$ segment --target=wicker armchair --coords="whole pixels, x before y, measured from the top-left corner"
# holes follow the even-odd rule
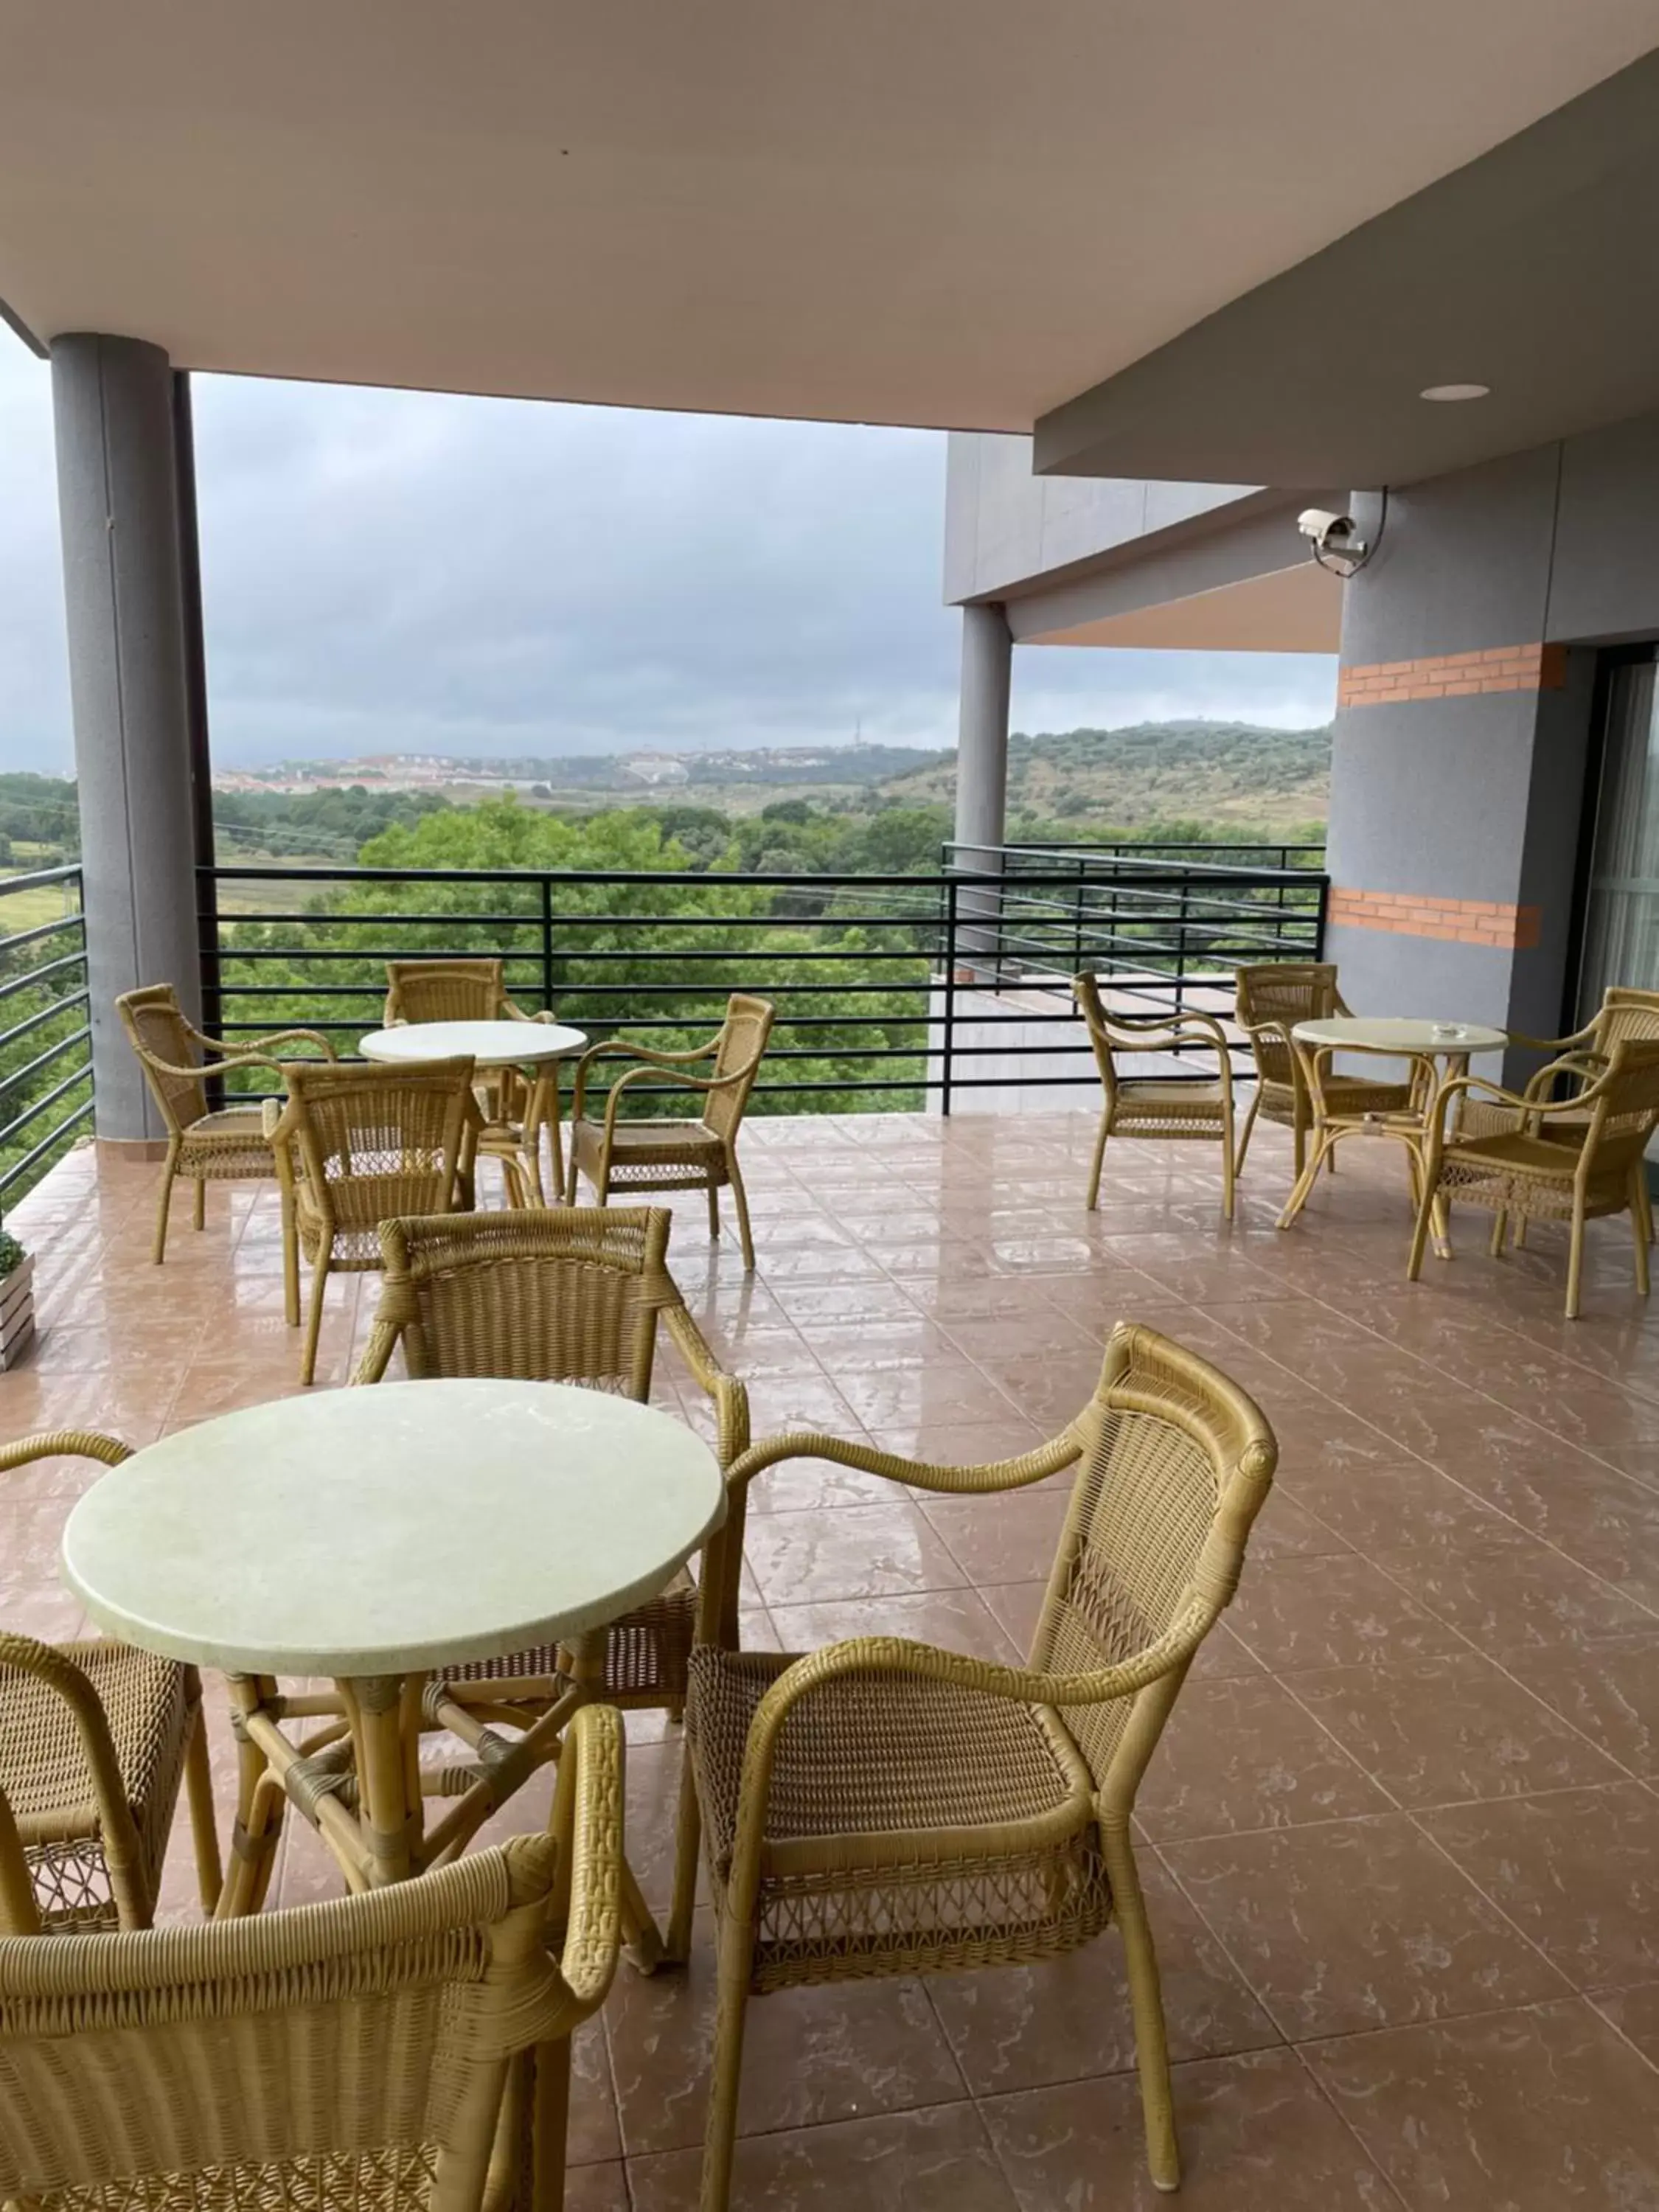
[[[1273,1432],[1250,1399],[1198,1357],[1141,1328],[1115,1331],[1094,1397],[1060,1437],[1018,1459],[974,1468],[931,1467],[824,1437],[789,1436],[757,1444],[731,1472],[732,1511],[711,1549],[687,1708],[688,1766],[670,1948],[683,1952],[690,1930],[699,1824],[705,1836],[719,1942],[719,2004],[702,2202],[704,2212],[723,2212],[727,2198],[747,1997],[795,1984],[1041,1960],[1078,1948],[1116,1919],[1125,1941],[1152,2172],[1158,2187],[1174,2188],[1179,2173],[1157,1966],[1131,1840],[1134,1796],[1194,1653],[1235,1590],[1250,1525],[1267,1496],[1277,1456]],[[972,1494],[1024,1486],[1079,1462],[1071,1507],[1026,1668],[999,1666],[894,1638],[860,1638],[803,1657],[736,1651],[732,1646],[746,1485],[764,1468],[803,1455],[824,1458],[927,1489]]]
[[[1305,1164],[1307,1135],[1316,1117],[1291,1034],[1297,1023],[1345,1016],[1351,1012],[1338,990],[1338,969],[1333,963],[1283,963],[1236,968],[1237,1018],[1249,1037],[1258,1077],[1239,1141],[1237,1166],[1241,1173],[1257,1115],[1292,1129],[1295,1175],[1300,1178]],[[1328,1104],[1346,1116],[1410,1110],[1414,1097],[1413,1084],[1383,1083],[1364,1077],[1330,1073],[1324,1083]],[[1328,1155],[1328,1165],[1334,1170],[1334,1152]]]
[[[1224,1217],[1231,1220],[1234,1212],[1234,1142],[1232,1079],[1229,1043],[1218,1021],[1197,1010],[1182,1010],[1164,1018],[1127,1018],[1104,1009],[1095,975],[1083,972],[1073,978],[1073,994],[1087,1027],[1105,1095],[1103,1114],[1092,1159],[1086,1202],[1090,1211],[1097,1207],[1104,1152],[1109,1136],[1219,1141],[1222,1152]],[[1167,1053],[1197,1038],[1217,1054],[1218,1076],[1214,1082],[1121,1077],[1116,1067],[1116,1056],[1152,1052]]]
[[[527,1013],[507,994],[501,957],[392,960],[386,963],[388,986],[383,1017],[385,1025],[469,1021],[513,1021],[552,1025],[557,1018],[552,1009]],[[539,1156],[543,1121],[550,1115],[554,1134],[556,1195],[559,1166],[557,1127],[561,1109],[558,1062],[548,1062],[544,1073],[545,1102],[516,1068],[495,1069],[477,1075],[474,1089],[484,1120],[477,1138],[478,1154],[501,1161],[510,1197],[514,1204],[546,1202]]]
[[[662,1053],[619,1039],[591,1047],[578,1061],[574,1084],[566,1199],[574,1204],[579,1170],[592,1182],[601,1206],[613,1190],[706,1188],[711,1235],[720,1234],[718,1190],[729,1184],[737,1212],[744,1267],[752,1272],[755,1258],[744,1188],[738,1164],[736,1139],[775,1019],[775,1008],[766,1000],[738,994],[731,996],[723,1028],[706,1045],[684,1053]],[[704,1095],[701,1119],[624,1119],[622,1109],[631,1091],[643,1085],[661,1085],[665,1079]],[[620,1055],[640,1063],[611,1084],[598,1122],[583,1118],[589,1076],[602,1060]],[[712,1073],[703,1078],[690,1072],[697,1063],[713,1060]]]
[[[1595,1020],[1575,1033],[1559,1038],[1540,1038],[1511,1031],[1513,1045],[1550,1053],[1552,1060],[1527,1083],[1522,1095],[1531,1103],[1545,1103],[1559,1089],[1569,1103],[1604,1070],[1614,1046],[1620,1042],[1659,1039],[1659,992],[1609,986]],[[1523,1125],[1516,1109],[1502,1103],[1465,1096],[1459,1116],[1458,1133],[1468,1137],[1505,1133]],[[1554,1142],[1575,1143],[1588,1121],[1588,1113],[1579,1106],[1577,1110],[1552,1117],[1537,1133]],[[1650,1243],[1654,1235],[1652,1212],[1644,1182],[1640,1197]],[[1517,1227],[1517,1243],[1524,1238],[1524,1217]]]
[[[1422,1187],[1408,1271],[1409,1279],[1419,1279],[1435,1200],[1476,1205],[1495,1212],[1491,1251],[1501,1255],[1509,1219],[1559,1219],[1568,1224],[1570,1238],[1565,1317],[1575,1320],[1579,1314],[1585,1221],[1628,1212],[1632,1215],[1637,1289],[1644,1298],[1650,1292],[1650,1218],[1645,1183],[1644,1151],[1659,1127],[1659,1038],[1615,1043],[1601,1072],[1573,1097],[1553,1103],[1534,1095],[1510,1092],[1480,1078],[1457,1077],[1441,1085],[1431,1111]],[[1471,1094],[1506,1109],[1508,1126],[1495,1133],[1472,1135],[1456,1126],[1458,1108]]]
[[[521,1837],[416,1881],[311,1906],[183,1930],[89,1937],[69,1945],[15,1938],[0,1942],[0,2195],[38,2212],[481,2212],[483,2205],[555,2208],[562,2203],[571,2030],[601,2004],[615,1971],[622,1811],[622,1745],[618,1717],[595,1707],[575,1727],[551,1836]]]
[[[200,1682],[195,1669],[105,1640],[84,1640],[54,1647],[25,1636],[0,1632],[0,1786],[8,1800],[36,1925],[52,1932],[143,1929],[152,1922],[181,1781],[187,1786],[202,1903],[210,1914],[218,1899],[221,1874]],[[0,1449],[0,1474],[45,1458],[74,1455],[114,1467],[131,1455],[124,1443],[93,1432],[68,1431],[32,1436]]]
[[[283,1191],[284,1267],[288,1322],[299,1325],[299,1261],[301,1251],[313,1269],[313,1283],[301,1376],[308,1385],[313,1379],[325,1287],[329,1272],[374,1270],[382,1265],[379,1224],[392,1216],[443,1212],[471,1203],[476,1140],[481,1117],[472,1095],[473,1060],[466,1057],[397,1070],[357,1062],[327,1067],[286,1066],[287,1103],[265,1102],[264,1126]]]
[[[614,1208],[458,1215],[381,1224],[386,1278],[372,1336],[353,1382],[379,1382],[400,1341],[410,1377],[490,1377],[572,1382],[647,1401],[659,1320],[713,1410],[720,1463],[729,1468],[749,1445],[748,1399],[743,1383],[721,1370],[687,1310],[665,1263],[672,1217],[665,1208]],[[599,1632],[591,1655],[545,1646],[449,1670],[433,1708],[435,1719],[482,1753],[477,1818],[489,1814],[555,1746],[586,1656],[591,1662],[582,1692],[621,1707],[682,1712],[696,1613],[696,1586],[684,1573],[665,1591]],[[481,1709],[536,1733],[516,1741],[495,1735],[478,1720]]]
[[[209,1110],[205,1086],[209,1077],[250,1067],[279,1068],[283,1065],[269,1052],[237,1047],[210,1037],[185,1019],[173,985],[162,984],[123,994],[114,1006],[167,1130],[167,1153],[160,1195],[153,1261],[164,1261],[173,1182],[181,1175],[195,1184],[194,1227],[204,1227],[206,1183],[210,1181],[275,1177],[276,1166],[258,1103]],[[300,1042],[314,1045],[329,1061],[337,1058],[331,1042],[318,1031],[294,1030],[270,1033],[261,1041],[265,1045]]]

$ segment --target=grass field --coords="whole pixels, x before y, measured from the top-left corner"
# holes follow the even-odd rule
[[[7,891],[3,878],[0,877],[0,938],[39,927],[78,910],[79,888],[74,883],[44,885],[24,890]],[[14,870],[13,873],[27,873],[28,870]]]

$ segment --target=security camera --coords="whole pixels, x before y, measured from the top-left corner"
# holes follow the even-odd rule
[[[1365,540],[1358,537],[1353,517],[1310,507],[1297,516],[1297,529],[1310,543],[1314,560],[1334,573],[1346,577],[1355,574],[1364,562],[1370,550]]]

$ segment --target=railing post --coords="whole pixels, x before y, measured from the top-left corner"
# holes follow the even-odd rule
[[[541,994],[543,1009],[555,1012],[553,980],[553,926],[551,877],[544,871],[540,878],[541,913]]]
[[[941,1115],[945,1118],[951,1114],[953,1066],[955,999],[957,951],[957,882],[953,875],[945,884],[945,915],[944,935],[944,1009],[941,1081]]]
[[[1324,958],[1330,881],[1328,874],[1322,874],[1318,879],[1317,905],[1313,957],[1316,963],[1322,962]]]

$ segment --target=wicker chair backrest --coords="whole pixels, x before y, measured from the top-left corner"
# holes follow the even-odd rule
[[[208,1110],[203,1079],[165,1073],[161,1063],[175,1068],[199,1066],[201,1056],[171,984],[162,984],[127,992],[115,999],[115,1009],[143,1068],[148,1084],[170,1129],[182,1130],[202,1118]]]
[[[707,1096],[702,1120],[712,1133],[728,1140],[737,1136],[775,1017],[772,1002],[737,993],[729,999],[726,1017],[720,1037],[713,1070],[716,1078],[740,1074],[741,1079]]]
[[[400,1020],[410,1024],[489,1020],[498,1017],[506,994],[503,961],[495,957],[465,959],[391,961],[386,963],[388,984],[384,1018],[387,1024]]]
[[[468,1056],[395,1070],[368,1064],[286,1063],[283,1069],[288,1091],[300,1109],[295,1134],[301,1171],[313,1199],[341,1230],[374,1229],[383,1220],[399,1215],[436,1213],[450,1207],[463,1155],[464,1133],[477,1114],[471,1098],[474,1061]]]
[[[1626,1040],[1613,1045],[1607,1073],[1600,1081],[1584,1142],[1590,1154],[1589,1172],[1599,1178],[1628,1173],[1642,1158],[1659,1124],[1659,1037]]]
[[[1329,1018],[1343,1011],[1334,963],[1284,963],[1240,967],[1235,970],[1237,1019],[1249,1030],[1265,1022],[1282,1024],[1286,1032],[1300,1021]],[[1292,1085],[1297,1079],[1291,1050],[1279,1037],[1272,1034],[1251,1037],[1259,1074],[1267,1081]]]
[[[1273,1432],[1255,1403],[1226,1376],[1195,1354],[1146,1328],[1115,1331],[1096,1397],[1079,1424],[1086,1443],[1031,1652],[1032,1667],[1057,1674],[1088,1674],[1124,1661],[1165,1633],[1196,1593],[1223,1606],[1235,1588],[1250,1525],[1267,1495],[1278,1455]],[[1127,1809],[1180,1680],[1163,1677],[1132,1698],[1066,1709],[1066,1721],[1101,1791]]]
[[[1659,992],[1625,987],[1610,987],[1606,992],[1595,1024],[1595,1033],[1592,1049],[1604,1056],[1610,1055],[1615,1045],[1626,1040],[1642,1041],[1659,1038]]]
[[[475,2212],[483,2197],[508,2062],[568,2018],[568,1991],[544,1943],[557,1849],[547,1837],[522,1837],[416,1881],[312,1906],[202,1926],[53,1941],[28,1936],[0,1941],[0,2197],[43,2211],[228,2212],[253,2204],[285,2211]]]
[[[645,1401],[649,1394],[657,1314],[680,1299],[665,1264],[672,1215],[666,1208],[610,1206],[449,1215],[380,1223],[385,1276],[375,1326],[399,1328],[410,1377],[487,1377],[579,1383]]]

